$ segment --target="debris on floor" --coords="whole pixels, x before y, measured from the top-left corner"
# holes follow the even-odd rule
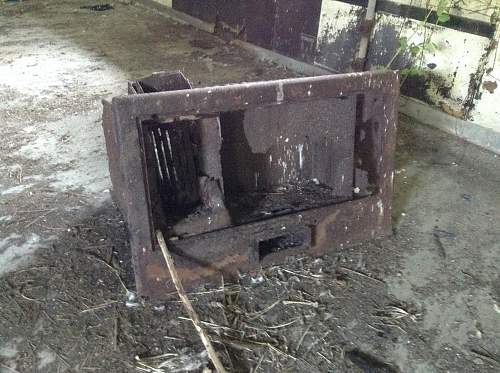
[[[93,11],[105,11],[114,9],[114,7],[110,4],[99,4],[95,5],[85,5],[80,7],[80,9],[87,9]]]

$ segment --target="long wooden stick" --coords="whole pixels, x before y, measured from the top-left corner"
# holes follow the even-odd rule
[[[201,322],[188,297],[184,289],[176,270],[173,259],[169,252],[166,242],[161,231],[157,230],[156,233],[157,239],[166,262],[175,287],[187,313],[191,319],[195,328],[199,335],[217,372],[220,373],[227,373],[218,356],[208,336],[202,326]]]

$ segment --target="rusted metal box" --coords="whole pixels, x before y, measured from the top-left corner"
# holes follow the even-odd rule
[[[339,247],[391,233],[391,207],[395,140],[399,91],[397,73],[380,71],[239,84],[193,89],[181,73],[159,73],[129,84],[129,96],[114,97],[112,102],[104,101],[103,123],[115,198],[128,224],[137,287],[140,295],[157,300],[164,298],[173,285],[154,238],[154,231],[160,229],[168,240],[180,277],[187,288],[203,284],[220,283],[221,274],[226,279],[236,278],[237,274],[282,261],[286,256],[301,253],[320,255]]]

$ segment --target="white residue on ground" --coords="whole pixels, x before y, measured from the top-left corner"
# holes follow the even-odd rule
[[[0,276],[4,274],[12,271],[29,262],[33,253],[38,249],[46,246],[48,240],[43,239],[36,234],[32,233],[24,237],[21,235],[13,233],[6,237],[0,239]]]
[[[23,146],[17,151],[15,155],[35,160],[44,160],[54,171],[46,175],[46,180],[50,181],[50,186],[62,191],[81,188],[89,193],[101,193],[110,188],[110,183],[103,132],[101,124],[101,113],[96,111],[86,114],[67,117],[62,120],[36,125],[37,136],[29,143]]]
[[[120,80],[124,80],[124,75],[118,68],[111,64],[107,64],[102,56],[98,53],[86,50],[68,40],[56,35],[48,29],[32,26],[34,33],[38,34],[41,40],[57,40],[57,42],[45,43],[42,48],[33,48],[32,43],[24,43],[22,39],[32,40],[32,35],[21,35],[15,36],[20,39],[18,43],[11,43],[12,35],[0,35],[0,43],[2,43],[2,51],[5,58],[0,65],[0,76],[2,76],[2,85],[12,88],[23,94],[41,97],[53,94],[64,94],[76,86],[90,88],[98,87],[102,89],[110,86]]]
[[[20,148],[14,147],[11,155],[26,158],[15,162],[23,164],[32,161],[43,161],[37,175],[24,174],[23,179],[49,186],[59,191],[78,190],[95,195],[110,188],[105,144],[101,124],[101,112],[100,98],[116,91],[125,92],[128,75],[114,64],[110,64],[99,50],[86,50],[70,39],[62,38],[46,28],[31,25],[32,33],[15,35],[17,42],[11,43],[12,33],[8,36],[0,34],[0,45],[3,45],[0,67],[1,85],[4,95],[0,101],[0,110],[8,120],[12,120],[14,124],[6,124],[20,128],[25,137],[20,137],[25,145]],[[32,116],[38,113],[45,113],[46,120],[25,122],[33,125],[18,126],[19,107],[26,106],[28,101],[33,107]],[[44,43],[43,48],[32,48],[33,33],[41,40],[51,40],[51,43]],[[4,192],[10,194],[22,191],[24,187],[19,185]],[[80,102],[84,102],[83,107],[79,107]],[[87,114],[84,110],[93,110]],[[4,92],[12,92],[10,96]]]
[[[0,216],[0,223],[4,223],[8,222],[12,220],[12,216],[8,215],[4,216]]]
[[[56,357],[55,353],[47,349],[37,352],[37,356],[39,360],[38,367],[37,366],[39,372],[46,368],[55,361],[57,356]]]
[[[21,338],[15,338],[11,340],[0,346],[0,363],[3,363],[0,366],[0,372],[17,372],[16,367],[15,359],[19,351],[18,346],[24,340]]]
[[[22,184],[16,186],[1,190],[0,193],[1,195],[18,194],[33,186],[33,184]]]

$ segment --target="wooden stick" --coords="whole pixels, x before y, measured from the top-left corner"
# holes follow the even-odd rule
[[[156,233],[157,239],[166,262],[175,287],[182,302],[188,314],[192,321],[194,326],[200,337],[217,372],[220,373],[227,373],[218,356],[208,336],[202,327],[202,324],[187,295],[180,280],[175,267],[173,259],[168,250],[165,240],[161,231],[157,230]]]

